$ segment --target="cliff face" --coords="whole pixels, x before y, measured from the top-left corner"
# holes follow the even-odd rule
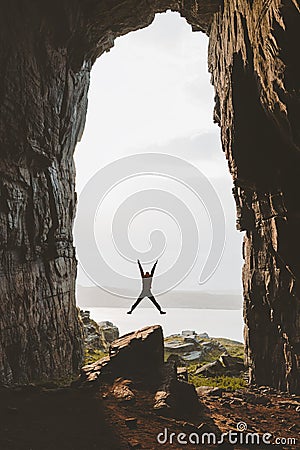
[[[38,379],[67,377],[77,371],[82,358],[82,335],[75,304],[76,259],[72,241],[72,227],[76,202],[74,183],[74,166],[72,155],[76,141],[82,133],[87,103],[86,99],[89,81],[89,70],[85,66],[75,72],[70,67],[70,59],[67,44],[72,34],[68,21],[50,6],[48,10],[39,10],[40,6],[33,2],[21,2],[13,1],[4,6],[1,14],[0,123],[1,146],[0,151],[0,218],[1,279],[0,286],[0,381],[6,383],[24,383]]]
[[[299,40],[299,8],[296,0],[155,0],[151,2],[136,0],[88,0],[40,2],[13,0],[2,7],[0,34],[0,127],[1,145],[0,149],[1,193],[0,210],[1,288],[0,322],[0,381],[7,383],[32,381],[36,379],[66,376],[76,372],[82,357],[82,333],[77,316],[74,295],[76,264],[72,239],[72,227],[75,211],[74,171],[73,152],[84,126],[90,70],[95,59],[112,46],[116,37],[149,25],[157,13],[170,9],[181,12],[195,31],[203,31],[210,35],[209,66],[216,93],[215,119],[221,127],[222,142],[233,178],[239,228],[246,231],[244,246],[245,263],[243,273],[246,352],[251,381],[299,392],[300,317],[299,304],[299,234],[300,208],[297,196],[297,181],[299,174],[299,87],[300,71],[297,47]]]
[[[243,251],[245,262],[243,270],[246,359],[249,366],[251,382],[299,392],[300,388],[300,357],[299,244],[300,207],[296,192],[300,173],[299,106],[299,91],[300,69],[299,61],[296,57],[300,21],[299,8],[294,1],[224,2],[224,9],[215,15],[210,34],[209,66],[216,91],[215,119],[220,124],[223,148],[229,161],[229,166],[234,182],[234,194],[237,205],[237,224],[239,229],[246,231]]]

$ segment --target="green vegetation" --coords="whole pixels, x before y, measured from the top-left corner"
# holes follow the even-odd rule
[[[212,377],[205,377],[201,375],[197,375],[189,372],[189,382],[195,385],[195,387],[204,386],[219,387],[229,391],[234,391],[238,389],[244,389],[247,385],[246,381],[241,377],[222,376]]]
[[[86,349],[85,352],[84,362],[83,365],[85,365],[93,363],[102,358],[108,355],[108,353],[101,350],[90,350]]]
[[[202,338],[197,341],[201,344],[200,345],[206,342],[213,344],[209,350],[203,354],[202,360],[194,361],[187,365],[189,376],[189,382],[193,383],[196,387],[201,386],[219,387],[229,391],[233,391],[237,389],[241,389],[246,388],[247,384],[243,376],[230,375],[230,372],[222,375],[208,377],[200,374],[196,375],[196,370],[206,364],[216,361],[224,352],[224,347],[230,356],[239,358],[243,363],[244,355],[244,347],[242,343],[228,339],[222,338]],[[170,355],[177,353],[170,350],[165,350],[165,360],[167,360]],[[184,343],[184,337],[179,335],[175,338],[180,342]],[[165,343],[174,340],[174,336],[165,339]],[[219,345],[220,343],[223,347],[223,350]]]

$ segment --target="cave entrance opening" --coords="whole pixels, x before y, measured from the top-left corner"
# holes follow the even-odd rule
[[[199,274],[207,256],[212,239],[208,215],[202,205],[198,205],[182,186],[178,189],[173,181],[150,177],[133,177],[110,190],[95,220],[95,232],[98,236],[98,247],[111,267],[127,276],[128,280],[138,276],[137,268],[116,251],[110,230],[110,225],[118,208],[135,192],[154,188],[171,192],[189,205],[201,230],[199,259],[190,272],[174,290],[159,297],[169,314],[160,320],[166,335],[189,329],[242,341],[242,330],[241,243],[242,235],[235,230],[235,206],[231,191],[232,181],[221,146],[218,127],[213,123],[214,91],[210,83],[207,67],[208,37],[202,32],[192,32],[190,25],[174,11],[156,15],[154,22],[148,27],[117,39],[113,49],[99,58],[92,70],[87,121],[83,139],[78,145],[75,154],[77,173],[77,190],[79,194],[92,177],[110,163],[133,155],[160,154],[176,156],[193,164],[210,182],[218,195],[226,217],[226,245],[219,267],[205,285],[198,285]],[[108,289],[98,289],[79,263],[77,282],[77,301],[81,307],[91,309],[96,319],[114,321],[122,333],[158,321],[157,311],[145,307],[137,310],[133,321],[128,321],[125,313],[130,301],[121,297],[131,294],[129,286],[114,286],[114,278],[101,280]],[[178,230],[167,213],[160,208],[153,208],[143,212],[136,210],[128,234],[133,246],[143,253],[148,251],[149,237],[156,228],[164,228],[168,243],[159,263],[161,272],[168,271],[178,256]]]
[[[82,0],[77,2],[48,2],[47,6],[24,2],[21,9],[18,2],[11,2],[1,12],[2,59],[0,128],[2,132],[1,177],[1,328],[0,380],[5,384],[21,384],[44,379],[65,378],[79,369],[83,356],[82,335],[75,302],[75,283],[77,264],[74,250],[72,229],[76,208],[75,177],[73,154],[76,144],[82,135],[85,122],[90,71],[96,59],[112,46],[116,38],[148,26],[156,13],[172,9],[178,11],[196,31],[204,30],[210,36],[209,67],[215,89],[215,119],[221,128],[222,144],[230,165],[230,171],[234,178],[234,192],[237,208],[237,224],[245,233],[243,247],[244,260],[243,273],[246,362],[249,368],[249,379],[252,384],[268,386],[299,394],[300,305],[299,300],[299,236],[300,216],[297,185],[299,177],[299,88],[300,70],[297,45],[300,27],[298,2],[221,0],[197,1],[156,0],[152,2],[142,2],[137,0],[93,1]],[[110,154],[110,149],[99,140],[105,127],[98,119],[96,132],[99,155]],[[114,121],[121,102],[108,111],[110,121]],[[119,72],[126,73],[128,54]],[[153,117],[157,117],[162,107],[158,102]],[[178,114],[178,105],[173,103],[170,109]],[[111,78],[113,88],[117,85],[113,71]],[[97,158],[91,156],[91,164],[96,168]],[[124,107],[122,117],[132,117]],[[120,129],[115,127],[110,134],[120,134]],[[143,91],[147,91],[148,85],[144,82]],[[229,271],[234,265],[227,261]],[[145,118],[145,110],[138,113]]]

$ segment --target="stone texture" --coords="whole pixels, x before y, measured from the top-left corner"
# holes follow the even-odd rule
[[[110,344],[114,341],[119,338],[119,331],[117,327],[112,323],[108,321],[103,321],[98,324],[100,333],[104,344],[104,348],[109,351]]]
[[[209,65],[216,92],[215,120],[220,124],[223,148],[226,154],[234,181],[234,194],[237,205],[237,228],[245,232],[243,254],[245,262],[243,270],[246,361],[250,370],[250,382],[258,384],[267,384],[283,390],[300,391],[300,318],[299,285],[299,236],[300,214],[296,182],[299,176],[299,152],[300,148],[299,131],[299,84],[300,64],[296,56],[300,22],[299,7],[296,1],[233,1],[224,2],[224,9],[215,15],[210,34]]]
[[[76,201],[74,181],[75,172],[72,155],[75,145],[83,130],[89,80],[88,65],[74,72],[71,67],[67,43],[71,38],[75,25],[70,18],[59,14],[57,1],[47,7],[44,1],[38,5],[34,2],[13,1],[1,6],[0,58],[1,62],[0,77],[0,234],[0,331],[0,383],[26,383],[30,381],[67,377],[77,372],[82,360],[82,333],[75,303],[76,258],[72,240],[72,230]]]
[[[76,263],[72,238],[72,230],[76,201],[74,178],[73,150],[83,131],[86,112],[90,70],[96,58],[112,47],[115,38],[150,24],[156,13],[171,9],[180,13],[195,30],[201,30],[210,35],[209,67],[216,93],[215,121],[220,125],[222,142],[233,178],[239,229],[245,231],[244,252],[245,263],[243,272],[246,357],[252,383],[268,385],[295,392],[300,392],[299,360],[300,348],[299,271],[300,217],[298,191],[299,165],[299,93],[300,65],[298,55],[299,29],[299,8],[297,0],[141,0],[58,0],[38,2],[27,0],[13,0],[2,4],[0,34],[0,175],[0,280],[0,383],[24,383],[38,379],[68,376],[76,372],[82,360],[82,332],[75,305],[74,290]]]
[[[135,396],[132,390],[132,382],[133,381],[125,379],[120,378],[116,379],[112,387],[112,394],[119,402],[124,403],[134,403],[135,401]]]
[[[218,359],[212,362],[206,364],[198,368],[195,372],[197,374],[210,377],[225,375],[232,376],[239,376],[245,371],[245,367],[241,358],[237,357],[233,357],[227,354],[222,354]]]
[[[196,390],[194,385],[178,378],[176,364],[170,360],[169,362],[165,363],[162,369],[161,384],[155,395],[154,402],[154,411],[161,415],[175,417],[173,416],[188,417],[199,412],[199,403]]]
[[[196,390],[198,397],[208,396],[217,397],[221,397],[224,391],[224,389],[216,387],[206,386],[200,386],[196,388]]]
[[[81,321],[83,325],[84,345],[85,350],[91,353],[95,350],[108,351],[111,343],[119,337],[119,331],[117,327],[110,322],[107,321],[101,322],[99,324],[90,317],[90,311],[79,310],[79,314]]]
[[[114,379],[122,377],[134,380],[142,380],[154,383],[161,377],[160,373],[164,360],[164,352],[162,328],[158,325],[152,325],[122,336],[111,344],[110,349],[109,356],[102,358],[94,363],[88,364],[82,368],[80,382],[87,386],[90,382],[94,383],[100,380],[100,376]]]
[[[94,320],[90,318],[90,312],[88,311],[80,310],[79,313],[83,325],[84,337],[84,347],[86,351],[91,352],[95,350],[102,350],[102,351],[106,349],[106,343],[103,341],[101,332],[100,331],[99,326]]]

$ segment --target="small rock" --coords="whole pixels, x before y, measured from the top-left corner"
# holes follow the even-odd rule
[[[129,441],[128,439],[129,448],[137,449],[141,449],[142,447],[142,445],[138,441],[134,439],[130,439]]]
[[[225,372],[225,368],[224,367],[219,360],[217,360],[211,363],[208,363],[201,367],[197,369],[195,373],[196,375],[213,376],[221,374]]]
[[[188,382],[188,371],[186,367],[177,367],[177,375],[178,379],[181,379]]]
[[[116,379],[112,388],[112,393],[113,395],[118,401],[123,402],[131,402],[131,403],[135,401],[135,396],[134,394],[130,388],[132,385],[132,381],[127,379],[117,378],[119,379]]]
[[[133,429],[137,428],[137,418],[127,418],[126,420],[125,418],[125,423],[128,428]]]
[[[200,397],[205,396],[212,396],[221,397],[224,391],[225,390],[217,387],[203,386],[201,386],[196,388],[197,395]]]
[[[170,396],[170,394],[165,391],[160,390],[156,392],[154,400],[155,400],[154,406],[154,410],[160,414],[168,416],[171,409],[171,407],[168,403],[168,400]]]

